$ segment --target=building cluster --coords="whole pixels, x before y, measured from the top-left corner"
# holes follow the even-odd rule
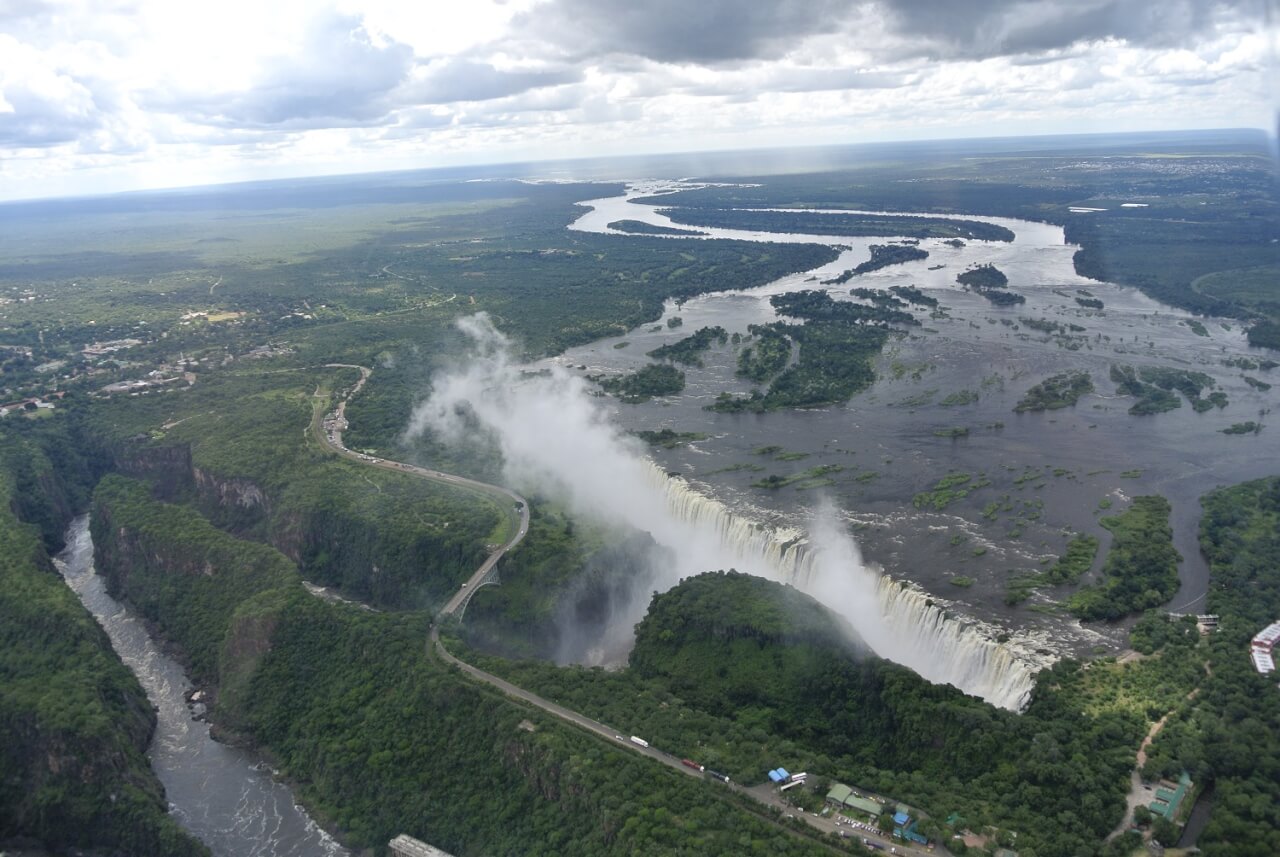
[[[1192,789],[1192,781],[1188,773],[1184,771],[1176,783],[1168,780],[1161,780],[1157,785],[1153,799],[1148,808],[1154,813],[1162,816],[1171,821],[1175,821],[1179,810],[1185,798]]]
[[[1267,675],[1275,672],[1274,649],[1280,638],[1280,620],[1267,626],[1252,638],[1250,649],[1250,657],[1255,668],[1260,674]]]
[[[877,799],[860,794],[848,786],[837,782],[828,792],[826,799],[827,804],[838,811],[855,816],[867,821],[871,825],[875,825],[881,816],[887,812],[892,813],[893,821],[892,835],[900,839],[921,844],[928,844],[928,837],[919,831],[918,826],[920,820],[907,805],[901,803],[887,804]]]
[[[28,412],[45,409],[50,410],[55,408],[55,401],[60,400],[66,395],[65,391],[58,391],[38,396],[25,398],[0,404],[0,418],[7,416],[11,413],[18,412]]]

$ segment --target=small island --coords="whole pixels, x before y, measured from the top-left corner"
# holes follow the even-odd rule
[[[1008,277],[995,266],[989,263],[972,267],[958,275],[956,279],[958,283],[978,290],[1004,288],[1008,286]]]
[[[594,375],[590,379],[596,381],[604,391],[616,395],[620,401],[633,404],[646,402],[655,397],[678,394],[685,388],[685,374],[673,366],[662,364],[650,364],[637,371],[626,375],[609,378]]]
[[[1081,396],[1094,390],[1090,375],[1082,370],[1053,375],[1031,388],[1017,404],[1014,409],[1015,413],[1034,412],[1059,409],[1074,405]]]
[[[619,220],[607,223],[606,228],[631,234],[640,235],[675,236],[706,236],[708,233],[699,230],[683,229],[659,225],[636,220]]]

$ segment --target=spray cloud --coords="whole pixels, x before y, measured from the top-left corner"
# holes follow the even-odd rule
[[[729,568],[796,585],[844,618],[877,654],[906,665],[933,682],[950,683],[1004,707],[1019,708],[1029,695],[1033,671],[1002,647],[942,613],[922,593],[899,586],[865,565],[834,504],[821,503],[806,532],[773,530],[733,514],[726,506],[691,489],[683,479],[671,478],[645,457],[642,447],[611,424],[582,381],[557,367],[536,375],[523,374],[512,359],[509,341],[483,313],[459,320],[458,326],[474,343],[470,362],[435,379],[432,396],[414,410],[406,436],[411,438],[429,429],[445,440],[463,438],[478,427],[490,434],[504,458],[504,476],[513,487],[530,489],[561,502],[576,516],[607,526],[625,525],[651,534],[665,560],[651,568],[646,584],[629,587],[634,598],[614,611],[611,635],[631,640],[632,626],[645,614],[649,590],[665,591],[683,578],[710,570]]]

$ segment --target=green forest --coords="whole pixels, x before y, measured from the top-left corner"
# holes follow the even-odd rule
[[[113,590],[154,627],[214,697],[217,727],[273,760],[317,818],[354,847],[382,855],[391,835],[415,833],[458,854],[818,854],[841,845],[817,840],[715,784],[676,774],[472,682],[427,650],[433,614],[511,530],[506,500],[337,457],[317,443],[317,422],[361,377],[348,363],[374,370],[347,410],[349,447],[497,481],[503,465],[481,436],[459,447],[431,435],[406,443],[401,432],[439,369],[456,366],[466,344],[455,319],[484,310],[525,356],[545,356],[658,321],[671,305],[717,290],[747,289],[835,261],[833,246],[673,240],[621,220],[633,237],[566,231],[581,202],[622,186],[493,182],[426,185],[395,199],[281,197],[209,200],[109,216],[135,218],[127,253],[95,226],[42,233],[31,222],[5,221],[20,252],[0,258],[0,282],[33,286],[40,299],[5,304],[0,369],[12,397],[66,390],[55,409],[9,414],[0,430],[0,849],[12,842],[109,854],[205,854],[174,820],[144,753],[156,719],[140,687],[51,564],[72,516],[90,511],[99,567]],[[531,494],[531,532],[446,636],[450,649],[492,672],[749,784],[779,763],[909,802],[939,838],[971,828],[1027,857],[1130,857],[1132,836],[1100,844],[1119,822],[1140,739],[1167,714],[1141,774],[1149,779],[1189,774],[1215,807],[1199,845],[1209,857],[1280,854],[1280,691],[1248,665],[1247,639],[1280,615],[1280,478],[1220,489],[1205,497],[1200,542],[1212,569],[1207,609],[1223,620],[1208,638],[1160,613],[1179,586],[1168,502],[1150,492],[1101,522],[1111,543],[1071,532],[1062,557],[1050,546],[1037,583],[1086,586],[1064,600],[1068,612],[1122,637],[1143,657],[1066,659],[1041,674],[1026,712],[1008,713],[869,654],[837,617],[794,589],[729,571],[699,574],[653,599],[626,669],[555,667],[567,616],[594,634],[624,599],[649,599],[644,571],[672,560],[647,533],[585,524],[549,498]],[[1254,345],[1276,347],[1276,308],[1265,299],[1275,264],[1264,245],[1278,219],[1272,202],[1251,190],[1262,168],[1251,155],[1234,156],[1221,194],[1194,157],[1171,175],[1134,154],[1107,163],[1053,156],[974,162],[948,176],[888,164],[669,194],[676,222],[852,235],[1009,242],[1009,230],[962,219],[805,213],[803,206],[984,213],[1061,223],[1080,248],[1075,265],[1192,311],[1228,314]],[[778,320],[735,340],[737,373],[759,389],[713,400],[712,411],[754,413],[837,404],[869,389],[897,341],[920,334],[938,300],[901,285],[891,295],[855,290],[857,302],[806,289],[770,296]],[[1115,364],[1110,377],[1133,415],[1228,406],[1211,376],[1191,368]],[[628,402],[675,393],[729,332],[709,325],[649,353],[658,362],[601,384]],[[1023,411],[1066,407],[1093,388],[1084,373],[1059,373],[1028,388]],[[919,506],[940,511],[989,482],[979,470],[931,474]],[[100,396],[101,387],[160,368],[191,381],[144,395]],[[821,465],[791,476],[761,475],[755,486],[827,485],[843,465]],[[1151,206],[1078,217],[1066,207],[1142,193]],[[875,245],[869,265],[924,258],[914,245]],[[369,612],[312,597],[304,578],[370,605]],[[707,435],[656,427],[641,440],[675,446]],[[102,357],[84,347],[118,337],[138,340]],[[973,283],[990,301],[1021,302],[1021,294]],[[941,405],[974,404],[968,389],[942,398]],[[1041,320],[1040,332],[1066,335],[1059,322]],[[1190,236],[1188,211],[1208,227]],[[796,211],[721,211],[727,205]]]

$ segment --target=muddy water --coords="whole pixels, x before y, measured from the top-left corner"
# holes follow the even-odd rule
[[[349,853],[318,826],[297,803],[288,786],[273,780],[270,771],[250,753],[212,741],[207,723],[194,720],[186,698],[192,687],[181,666],[161,651],[132,612],[107,594],[103,579],[95,573],[88,520],[86,516],[75,519],[66,533],[67,546],[54,561],[61,574],[106,631],[117,654],[136,675],[157,712],[158,724],[147,757],[165,789],[172,813],[182,826],[220,857],[338,857]]]
[[[1004,603],[1010,581],[1057,558],[1074,531],[1109,539],[1097,520],[1138,494],[1161,493],[1172,502],[1175,543],[1184,558],[1172,609],[1191,612],[1203,606],[1208,574],[1196,542],[1200,496],[1214,487],[1280,471],[1280,445],[1267,435],[1224,436],[1220,429],[1267,413],[1279,398],[1280,370],[1243,372],[1224,363],[1233,357],[1265,358],[1229,319],[1203,319],[1208,336],[1200,336],[1186,322],[1192,318],[1129,289],[1078,277],[1060,227],[1004,218],[972,217],[1006,226],[1018,236],[1012,243],[972,241],[957,249],[932,239],[920,242],[930,258],[871,272],[828,290],[839,299],[853,287],[915,286],[940,301],[946,313],[930,318],[928,310],[915,311],[923,323],[886,348],[875,385],[843,406],[762,414],[715,414],[702,409],[720,392],[748,392],[752,385],[734,376],[737,347],[713,348],[700,367],[686,367],[688,387],[682,395],[639,405],[612,405],[617,422],[627,429],[670,428],[709,435],[708,440],[654,454],[663,466],[686,475],[708,493],[756,516],[799,525],[822,493],[833,498],[844,511],[867,556],[894,576],[915,581],[964,612],[1021,631],[1037,630],[1072,642],[1076,651],[1118,644],[1119,629],[1081,626],[1059,611],[1068,590],[1042,590],[1017,607]],[[837,261],[756,289],[708,295],[666,309],[684,322],[674,331],[661,322],[572,350],[556,361],[587,373],[631,371],[648,362],[645,352],[712,324],[746,335],[748,325],[776,320],[768,296],[810,287],[869,258],[868,246],[886,238],[840,238],[695,227],[708,237],[841,246]],[[1133,400],[1117,397],[1108,372],[1114,363],[1188,368],[1211,375],[1230,400],[1228,408],[1196,414],[1185,401],[1179,410],[1142,418],[1126,413]],[[611,233],[606,224],[626,219],[677,227],[653,205],[629,201],[680,186],[656,180],[631,186],[626,195],[590,201],[573,229]],[[1097,390],[1070,409],[1016,415],[1012,408],[1033,384],[1067,369],[1088,371]],[[956,274],[980,262],[999,266],[1026,304],[1000,309],[955,283]],[[966,472],[991,483],[941,511],[921,511],[911,500],[950,472]],[[767,475],[786,476],[831,463],[842,468],[825,487],[771,490],[752,486]],[[1024,317],[1084,328],[1054,336],[1026,327]],[[1278,386],[1261,393],[1243,380],[1245,373]],[[1074,299],[1089,296],[1105,302],[1101,312],[1080,307]],[[977,395],[973,402],[947,405],[946,398],[965,390]],[[768,445],[783,446],[789,460],[755,452]],[[941,436],[952,427],[969,430],[963,438]],[[949,583],[956,576],[974,580],[967,589]]]

